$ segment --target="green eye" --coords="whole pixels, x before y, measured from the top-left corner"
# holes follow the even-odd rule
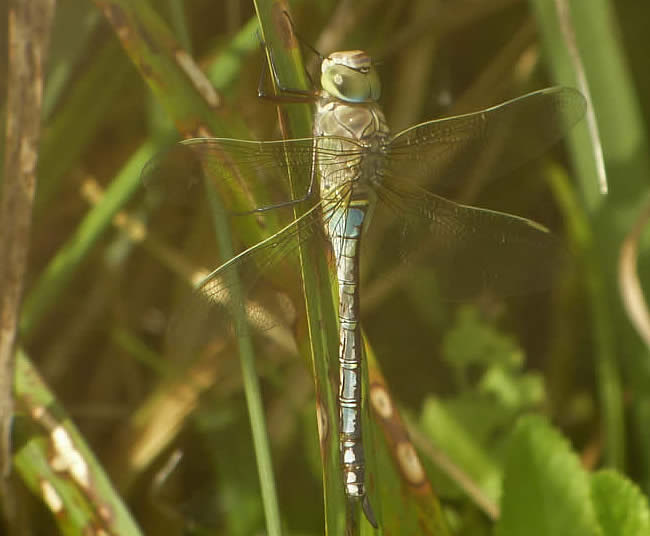
[[[335,97],[348,102],[363,102],[374,101],[379,98],[380,90],[380,85],[378,77],[374,69],[366,67],[356,69],[343,65],[331,62],[324,65],[322,70],[321,83],[323,89]]]

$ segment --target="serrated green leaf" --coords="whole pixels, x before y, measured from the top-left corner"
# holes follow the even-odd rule
[[[496,536],[601,536],[591,500],[588,476],[581,466],[578,458],[571,450],[568,442],[541,417],[525,417],[520,420],[514,432],[506,464],[501,508],[502,514],[495,531]]]
[[[614,471],[606,470],[593,475],[591,483],[591,496],[603,536],[638,536],[650,534],[650,514],[646,497],[642,493],[633,483]]]

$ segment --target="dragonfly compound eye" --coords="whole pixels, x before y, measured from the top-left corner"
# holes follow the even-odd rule
[[[346,65],[329,61],[323,68],[322,72],[321,81],[322,88],[328,93],[334,97],[346,102],[362,103],[363,102],[372,102],[378,100],[380,93],[380,83],[375,70],[370,67],[365,67],[357,69],[350,67]]]

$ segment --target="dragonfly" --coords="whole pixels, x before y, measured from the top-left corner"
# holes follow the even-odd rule
[[[281,89],[293,102],[303,100],[314,104],[313,137],[272,141],[254,141],[225,138],[199,138],[184,140],[153,160],[143,169],[144,181],[149,184],[210,180],[221,186],[236,184],[252,199],[268,185],[287,185],[291,176],[310,177],[308,190],[248,211],[256,218],[282,207],[304,204],[303,213],[277,232],[241,252],[214,270],[198,285],[197,296],[219,307],[235,298],[245,302],[262,279],[289,256],[295,255],[302,240],[323,239],[334,261],[339,301],[338,315],[339,335],[339,447],[343,486],[349,501],[360,501],[370,523],[377,525],[367,497],[361,415],[363,358],[360,317],[360,263],[364,256],[360,246],[376,225],[369,223],[384,217],[392,220],[391,249],[382,248],[382,255],[398,257],[424,257],[434,271],[443,296],[461,300],[489,290],[500,297],[545,289],[561,249],[558,239],[542,225],[524,217],[463,204],[445,197],[492,146],[498,148],[485,172],[489,176],[505,175],[529,160],[539,157],[584,115],[586,104],[581,92],[567,87],[548,87],[480,111],[423,122],[392,135],[379,102],[382,87],[372,56],[361,50],[335,52],[321,59],[320,88],[312,91]],[[237,280],[237,293],[233,292],[232,280]]]

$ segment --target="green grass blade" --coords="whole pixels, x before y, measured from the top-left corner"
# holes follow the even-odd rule
[[[375,473],[368,479],[372,484],[373,496],[378,499],[373,504],[380,526],[386,533],[419,534],[433,536],[449,536],[449,532],[444,518],[439,500],[435,493],[429,478],[406,428],[404,421],[389,389],[373,350],[366,339],[364,339],[365,354],[367,358],[369,380],[364,387],[368,386],[366,398],[371,416],[363,429],[369,432],[364,434],[366,450],[370,459],[374,452],[375,463],[371,458],[368,462],[368,467]]]
[[[112,182],[99,203],[91,209],[72,236],[59,251],[32,288],[26,299],[22,321],[23,336],[32,334],[39,323],[73,281],[83,262],[96,245],[99,239],[111,226],[113,217],[129,200],[140,187],[140,171],[148,159],[153,155],[153,144],[145,143],[137,150]],[[100,61],[93,63],[93,70],[85,78],[86,82],[80,86],[76,86],[63,111],[54,117],[54,126],[47,138],[51,144],[63,141],[81,151],[86,140],[91,138],[88,127],[73,125],[71,121],[96,121],[108,108],[108,103],[115,101],[109,94],[128,80],[114,68],[123,68],[128,73],[128,64],[116,61],[116,56],[121,54],[120,50],[112,43],[103,49]],[[62,164],[65,160],[60,158],[62,154],[72,158],[78,158],[78,153],[53,147],[50,152],[58,154],[57,166],[44,165],[48,162],[46,150],[41,176],[50,187],[65,168]],[[237,65],[231,65],[229,71],[220,77],[225,85],[237,74]],[[85,106],[78,103],[87,98],[87,87],[96,98],[92,106]],[[65,110],[77,110],[81,107],[91,110],[91,114],[66,114]],[[82,523],[77,519],[70,524],[69,533],[77,533]],[[38,442],[30,446],[31,459],[38,454]],[[100,79],[104,80],[101,93],[92,90]],[[107,68],[112,69],[111,76],[100,74],[96,77],[92,73],[101,73]],[[69,131],[80,137],[77,142],[70,142]],[[103,100],[96,100],[101,95],[108,96]],[[71,504],[76,504],[76,499],[70,497]],[[66,494],[61,496],[67,506]],[[47,199],[45,194],[40,201]]]
[[[201,133],[201,125],[204,119],[209,130],[215,133],[222,133],[227,130],[226,125],[219,122],[209,108],[218,105],[218,96],[203,85],[201,93],[195,85],[190,85],[187,76],[187,60],[183,63],[178,60],[182,54],[173,44],[173,38],[154,12],[144,5],[133,5],[127,2],[113,2],[110,9],[105,10],[119,33],[125,26],[139,31],[130,33],[130,39],[123,39],[123,44],[137,65],[148,65],[141,72],[158,98],[171,114],[181,133],[197,135]],[[240,331],[238,341],[246,394],[253,435],[253,439],[268,533],[274,536],[281,534],[279,510],[261,395],[254,366],[253,348],[250,334]],[[234,256],[230,241],[228,222],[222,217],[214,223],[223,259]],[[211,205],[217,203],[214,193],[210,190]],[[219,207],[212,209],[216,216],[224,213]],[[117,8],[121,12],[120,17],[115,17]],[[194,81],[201,75],[194,73]]]
[[[598,192],[597,174],[586,124],[580,125],[571,138],[571,149],[581,197],[586,208],[589,225],[583,227],[582,242],[577,244],[582,254],[591,303],[596,353],[596,368],[606,436],[606,453],[608,464],[618,468],[625,467],[625,436],[623,410],[623,389],[618,360],[623,349],[619,344],[627,339],[617,326],[622,315],[615,276],[619,247],[626,232],[633,224],[633,215],[641,210],[650,169],[650,159],[647,154],[648,138],[641,120],[640,108],[630,74],[627,70],[612,7],[607,0],[599,0],[587,3],[569,2],[572,28],[583,65],[602,141],[603,153],[611,187],[607,201]],[[532,1],[539,22],[549,62],[558,82],[576,86],[575,69],[568,56],[559,26],[555,2]],[[621,219],[621,210],[630,215]]]
[[[253,440],[268,534],[272,536],[278,536],[282,535],[279,509],[264,408],[259,382],[255,367],[255,354],[250,331],[245,320],[246,314],[240,288],[236,281],[229,287],[232,294],[231,300],[236,305],[236,309],[233,313],[237,318],[237,341],[247,404]],[[206,182],[206,188],[214,221],[214,227],[222,258],[232,258],[234,254],[228,223],[225,212],[215,188],[212,184]]]
[[[72,535],[80,534],[87,527],[121,536],[139,536],[141,533],[121,499],[115,491],[102,467],[83,438],[45,384],[25,353],[19,350],[17,357],[15,390],[19,408],[29,416],[29,420],[18,416],[15,431],[16,452],[14,458],[15,465],[23,480],[37,496],[41,496],[55,518],[62,533]],[[34,421],[40,425],[35,428]]]
[[[23,308],[21,323],[21,333],[25,336],[29,336],[43,316],[53,305],[72,279],[90,250],[96,245],[98,238],[112,225],[112,219],[117,212],[131,197],[140,185],[140,171],[153,153],[153,146],[146,142],[133,155],[120,172],[100,203],[89,212],[72,236],[54,257],[27,296]]]
[[[41,152],[38,164],[39,186],[36,201],[36,208],[39,213],[44,210],[55,197],[60,188],[63,177],[79,160],[107,116],[111,114],[117,101],[124,98],[123,94],[125,89],[137,83],[136,71],[127,63],[122,60],[123,52],[114,40],[108,40],[95,54],[89,68],[66,92],[65,99],[49,120],[48,128],[44,132]]]
[[[338,415],[336,394],[332,379],[338,377],[337,362],[338,337],[329,276],[323,252],[316,250],[314,243],[301,246],[300,256],[309,334],[309,346],[316,385],[317,414],[319,419],[320,440],[324,488],[326,534],[343,534],[346,503],[340,471],[338,437]],[[307,81],[300,55],[299,47],[287,18],[288,10],[286,2],[274,0],[259,0],[255,3],[260,25],[261,33],[267,48],[267,54],[272,53],[280,83],[286,88],[308,89]],[[286,136],[297,137],[311,134],[311,115],[308,105],[291,105],[279,111],[280,123]],[[294,191],[305,191],[310,177],[292,177]]]

